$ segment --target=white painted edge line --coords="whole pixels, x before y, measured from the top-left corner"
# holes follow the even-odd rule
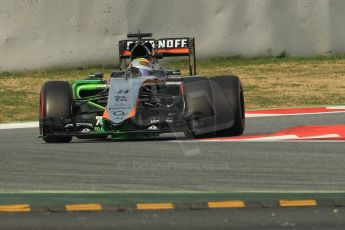
[[[325,139],[324,140],[320,139],[305,139],[307,140],[303,139],[298,139],[300,140],[286,140],[279,142],[282,143],[280,142],[296,143],[344,143],[345,141],[344,139],[331,140]]]
[[[259,113],[255,114],[245,114],[246,118],[250,118],[269,117],[290,116],[309,115],[320,115],[324,114],[341,113],[345,113],[345,111],[331,111],[329,112],[324,112],[310,113],[306,113],[286,114],[265,114]],[[36,128],[39,126],[38,121],[35,121],[31,122],[24,122],[10,123],[6,123],[0,124],[0,130],[7,129],[11,129],[30,128]],[[335,110],[337,109],[341,110],[345,110],[345,106],[330,106],[328,107],[324,107],[327,109],[331,109]]]
[[[345,140],[343,139],[332,140],[324,139],[325,140],[316,138],[314,139],[292,139],[272,140],[259,140],[259,141],[254,139],[252,140],[234,140],[214,141],[208,141],[188,140],[184,141],[180,140],[181,141],[175,140],[169,141],[167,142],[186,143],[206,143],[210,142],[215,143],[244,143],[263,143],[267,142],[276,143],[345,143]]]
[[[341,136],[337,134],[326,134],[324,135],[314,136],[300,137],[300,139],[315,139],[330,138],[341,138]]]
[[[233,138],[225,139],[219,139],[221,138],[209,139],[204,140],[202,139],[196,141],[203,142],[220,142],[237,141],[241,142],[256,141],[260,142],[261,141],[270,141],[285,140],[294,139],[298,139],[299,137],[295,135],[281,135],[279,136],[258,137],[254,137],[246,139],[231,139]]]
[[[33,121],[35,122],[24,122],[12,123],[8,123],[0,124],[0,130],[5,129],[12,129],[29,128],[37,128],[39,126],[38,121]]]
[[[320,139],[315,142],[336,142],[345,141],[343,140],[327,140],[329,138],[340,138],[342,137],[338,134],[327,134],[323,135],[309,136],[304,137],[300,137],[296,135],[282,135],[278,136],[262,137],[243,139],[230,139],[232,138],[227,139],[223,139],[195,140],[182,140],[184,141],[178,140],[174,140],[170,142],[224,142],[268,142],[283,141],[304,142],[308,142],[308,140],[318,139]],[[322,139],[326,139],[326,140],[322,140]]]
[[[344,143],[345,141],[344,139],[333,140],[314,138],[316,139],[291,139],[271,140],[254,140],[256,139],[248,140],[234,140],[214,141],[203,141],[193,140],[179,141],[173,140],[175,141],[167,141],[170,142],[189,143],[205,143],[209,142],[216,143],[227,143],[225,142],[232,143],[263,143],[267,142],[282,143],[326,143]]]
[[[299,137],[295,135],[280,135],[278,136],[261,137],[256,138],[244,139],[240,140],[243,141],[254,141],[252,140],[259,141],[270,141],[285,140],[294,139],[298,139]]]
[[[288,114],[259,114],[261,113],[253,114],[246,114],[245,117],[248,118],[254,118],[267,117],[271,117],[288,116],[293,116],[310,115],[315,115],[330,114],[341,113],[345,113],[345,111],[333,111],[329,112],[325,112],[309,113],[304,113]]]
[[[340,110],[345,109],[345,106],[328,106],[330,107],[326,107],[326,109],[339,109]]]

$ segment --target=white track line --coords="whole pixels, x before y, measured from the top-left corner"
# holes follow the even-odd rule
[[[330,107],[326,107],[326,109],[339,109],[340,110],[345,109],[345,106],[328,106]]]
[[[258,142],[264,141],[262,142],[270,141],[289,140],[294,140],[299,138],[298,136],[294,135],[279,135],[281,136],[277,136],[259,137],[250,137],[247,139],[233,139],[231,138],[227,139],[223,138],[205,139],[196,140],[194,141],[205,142],[235,142],[249,142],[253,141]]]
[[[345,111],[331,111],[329,112],[324,112],[310,113],[306,113],[286,114],[263,114],[257,113],[246,114],[246,118],[251,118],[270,117],[290,116],[313,115],[331,114],[336,113],[345,113]],[[38,121],[33,121],[35,122],[26,122],[10,123],[6,123],[0,124],[0,130],[7,129],[11,129],[30,128],[36,128],[40,125],[38,125]],[[328,106],[330,107],[326,107],[326,109],[332,109],[337,110],[335,109],[344,110],[345,106]]]
[[[191,143],[211,143],[209,142],[216,143],[263,143],[269,142],[271,143],[275,142],[276,143],[281,143],[285,142],[292,143],[344,143],[345,141],[342,139],[333,140],[323,139],[325,140],[321,139],[315,138],[317,139],[291,139],[271,140],[257,140],[253,139],[249,140],[222,140],[211,141],[189,140],[172,140],[167,142],[169,142],[186,143],[184,144]]]
[[[345,111],[332,111],[330,112],[325,112],[309,113],[304,113],[288,114],[259,114],[261,113],[253,114],[246,114],[246,118],[254,118],[267,117],[271,117],[288,116],[294,116],[311,115],[315,115],[330,114],[341,113],[345,113]]]
[[[258,141],[258,142],[262,141],[266,142],[264,141],[274,141],[285,140],[298,139],[299,137],[295,135],[278,135],[280,136],[275,136],[263,137],[253,138],[243,139],[240,141]]]
[[[12,129],[29,128],[37,128],[39,125],[37,121],[33,121],[35,122],[26,122],[12,123],[8,123],[0,124],[0,130],[5,129]]]
[[[285,141],[308,142],[308,140],[314,140],[313,142],[334,142],[345,141],[343,140],[327,140],[330,138],[340,138],[342,137],[338,134],[329,134],[312,136],[300,137],[296,135],[290,134],[292,135],[267,136],[269,137],[256,137],[252,138],[250,137],[247,139],[231,139],[233,138],[225,139],[220,139],[216,138],[212,139],[208,139],[202,140],[204,139],[196,140],[173,140],[170,142],[223,142],[274,142]],[[316,138],[317,141],[315,141]]]
[[[326,135],[313,136],[301,137],[298,139],[320,139],[335,138],[340,138],[342,137],[338,134],[324,134]]]

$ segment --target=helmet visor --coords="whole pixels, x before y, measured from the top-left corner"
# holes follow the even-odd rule
[[[133,77],[137,77],[148,76],[152,75],[152,72],[149,70],[141,68],[133,67],[132,67],[128,70],[129,76]]]
[[[150,76],[151,75],[151,71],[146,69],[141,68],[139,69],[141,76]]]

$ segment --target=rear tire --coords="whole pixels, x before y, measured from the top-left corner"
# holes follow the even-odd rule
[[[217,76],[210,79],[218,84],[229,104],[232,111],[234,115],[234,124],[230,128],[217,131],[216,135],[219,137],[224,136],[237,136],[243,134],[245,127],[245,112],[244,97],[242,85],[240,79],[236,76]]]
[[[62,118],[66,119],[70,119],[72,115],[71,114],[72,101],[73,99],[71,87],[69,83],[64,81],[48,81],[42,86],[40,94],[39,128],[40,133],[43,137],[43,140],[48,143],[66,143],[72,141],[72,136],[65,136],[49,135],[46,130],[47,130],[43,123],[43,118],[53,118],[58,119]]]
[[[190,129],[184,132],[187,138],[200,138],[213,137],[215,134],[215,122],[214,105],[212,93],[212,88],[210,82],[207,78],[203,77],[188,77],[183,80],[184,94],[184,98],[186,107],[185,110],[186,114],[191,115],[191,120],[189,125]]]

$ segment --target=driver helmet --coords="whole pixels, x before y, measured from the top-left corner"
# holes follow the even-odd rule
[[[152,75],[152,66],[150,62],[145,58],[137,58],[133,60],[129,66],[127,71],[131,77],[137,77],[148,76]]]

